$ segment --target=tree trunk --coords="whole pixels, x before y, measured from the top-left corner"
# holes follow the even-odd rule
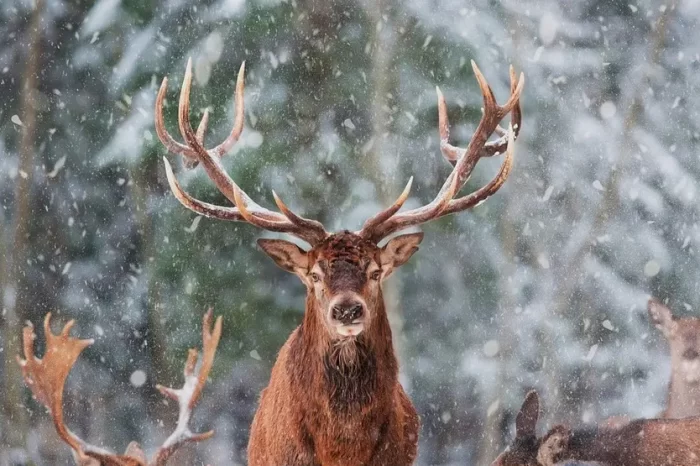
[[[7,251],[12,257],[5,256],[5,277],[3,297],[8,308],[3,307],[4,314],[3,327],[4,352],[3,389],[4,398],[3,409],[4,418],[2,443],[4,452],[0,457],[0,463],[5,464],[16,461],[22,456],[28,427],[28,418],[22,402],[22,382],[21,371],[15,361],[15,355],[20,355],[20,324],[32,317],[28,296],[31,287],[26,271],[32,214],[31,209],[31,194],[33,182],[35,142],[37,134],[37,107],[36,96],[38,79],[41,33],[41,14],[43,10],[43,0],[36,0],[29,27],[27,56],[23,77],[20,117],[23,124],[19,152],[19,172],[15,191],[14,230],[11,251]],[[8,296],[8,292],[15,296]]]
[[[371,148],[364,156],[363,164],[365,175],[374,183],[378,195],[377,199],[383,207],[390,206],[398,195],[395,189],[397,185],[391,178],[384,175],[381,168],[381,158],[392,151],[386,144],[386,139],[390,132],[388,125],[391,116],[387,99],[388,94],[397,95],[394,91],[396,86],[392,70],[395,41],[395,29],[390,12],[391,5],[387,0],[367,1],[363,6],[370,21],[372,50],[371,83],[372,87],[371,110],[372,123]],[[403,312],[401,304],[401,284],[400,275],[396,275],[382,286],[387,312],[392,330],[395,351],[400,362],[405,362],[403,338]]]

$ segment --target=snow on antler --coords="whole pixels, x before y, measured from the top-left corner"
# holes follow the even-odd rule
[[[222,327],[222,316],[217,318],[212,332],[211,325],[212,313],[211,309],[204,315],[202,332],[203,344],[203,353],[201,363],[197,369],[198,353],[197,349],[190,349],[184,370],[185,382],[182,388],[174,389],[157,385],[158,390],[164,395],[177,401],[179,405],[179,416],[175,431],[171,434],[158,451],[154,460],[153,464],[160,466],[165,464],[168,458],[184,443],[201,441],[210,438],[214,432],[210,431],[203,433],[191,433],[188,423],[191,417],[192,411],[198,400],[212,366],[216,350],[220,339]]]
[[[131,442],[124,455],[118,455],[89,444],[68,429],[63,420],[63,393],[65,382],[71,369],[84,349],[92,344],[95,340],[73,338],[69,334],[75,323],[72,319],[63,328],[60,334],[53,334],[50,328],[51,313],[47,314],[44,321],[44,330],[46,342],[46,351],[42,360],[34,355],[34,341],[36,337],[32,323],[28,324],[23,330],[24,359],[17,357],[26,383],[35,398],[49,410],[58,434],[75,452],[76,463],[80,466],[132,466],[165,465],[170,456],[184,443],[204,440],[213,436],[213,431],[195,435],[189,430],[188,423],[193,409],[201,393],[212,365],[222,329],[222,317],[217,318],[212,332],[211,326],[212,314],[211,308],[203,317],[203,359],[196,371],[198,351],[190,348],[185,368],[185,383],[182,389],[176,390],[158,386],[160,391],[178,401],[180,408],[178,423],[175,431],[158,450],[153,459],[149,462],[137,442]]]

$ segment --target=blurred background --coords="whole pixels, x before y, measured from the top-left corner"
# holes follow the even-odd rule
[[[273,187],[293,209],[334,229],[357,229],[368,216],[393,201],[411,175],[416,175],[409,207],[430,201],[451,169],[439,153],[435,85],[447,95],[454,143],[465,147],[480,117],[481,98],[469,61],[475,59],[502,103],[508,98],[508,65],[525,72],[524,117],[513,172],[501,192],[476,209],[429,224],[420,252],[385,284],[404,384],[422,417],[418,465],[487,465],[512,437],[514,416],[528,388],[538,388],[544,403],[544,422],[594,423],[610,415],[655,416],[663,407],[670,369],[666,343],[646,318],[646,299],[651,295],[667,301],[677,315],[697,315],[700,307],[699,215],[700,3],[695,1],[616,0],[381,0],[2,0],[0,7],[0,298],[2,304],[0,464],[72,465],[68,447],[59,442],[49,417],[24,386],[15,361],[23,322],[39,323],[52,310],[55,328],[73,317],[78,322],[72,334],[97,340],[83,355],[67,381],[65,407],[68,426],[86,440],[121,452],[134,439],[151,452],[171,431],[177,414],[154,390],[155,383],[180,384],[186,348],[200,345],[201,315],[210,306],[224,318],[224,336],[194,424],[217,432],[213,439],[182,452],[178,464],[243,465],[250,421],[279,348],[302,317],[305,288],[257,249],[254,240],[263,234],[249,225],[202,219],[180,205],[168,190],[162,159],[166,152],[154,132],[153,105],[162,77],[170,77],[165,124],[177,135],[176,102],[187,58],[194,60],[193,119],[197,122],[206,107],[211,111],[207,146],[226,137],[233,122],[233,91],[238,67],[246,60],[245,127],[240,142],[223,160],[230,175],[261,203],[271,208]],[[182,184],[199,199],[226,205],[201,168],[188,171],[171,155]],[[481,161],[465,191],[478,188],[495,175],[500,159]]]

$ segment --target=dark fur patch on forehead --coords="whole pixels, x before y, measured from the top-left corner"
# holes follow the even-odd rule
[[[367,266],[369,258],[373,257],[378,249],[374,243],[370,242],[351,232],[346,230],[329,236],[325,241],[316,247],[318,252],[319,258],[327,260],[332,268],[333,263],[337,261],[342,261],[363,269]]]
[[[352,290],[359,292],[366,283],[366,278],[365,269],[352,262],[341,259],[337,259],[331,263],[330,274],[327,278],[327,282],[333,292],[338,292],[342,290]]]

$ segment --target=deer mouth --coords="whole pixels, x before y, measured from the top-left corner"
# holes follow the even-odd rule
[[[330,325],[341,338],[357,337],[365,328],[368,316],[367,306],[362,298],[354,293],[344,293],[334,298],[331,302],[329,306],[327,318]]]
[[[343,337],[355,337],[359,335],[363,331],[365,327],[363,319],[357,319],[352,322],[347,324],[339,323],[335,325],[335,329],[338,334]]]

